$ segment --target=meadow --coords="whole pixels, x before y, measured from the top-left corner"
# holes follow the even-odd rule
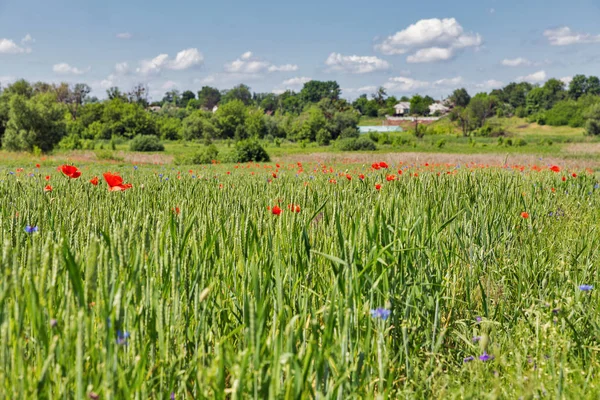
[[[368,164],[285,163],[194,166],[81,164],[77,173],[48,161],[5,161],[0,173],[0,398],[78,399],[351,398],[595,398],[600,396],[599,378],[600,322],[597,291],[600,192],[595,171],[548,165],[482,165],[386,163],[375,155]],[[111,191],[102,174],[109,171],[121,175],[122,183],[110,177]]]

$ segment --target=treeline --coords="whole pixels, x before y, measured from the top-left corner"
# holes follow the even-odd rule
[[[37,148],[44,152],[50,151],[57,145],[65,149],[87,148],[94,145],[95,141],[119,138],[131,139],[139,135],[153,135],[165,140],[229,139],[237,141],[251,138],[316,142],[325,145],[340,137],[357,137],[360,114],[349,102],[340,98],[341,90],[336,82],[313,81],[306,83],[299,93],[289,91],[280,95],[251,93],[249,86],[241,85],[223,92],[206,86],[196,94],[187,90],[180,95],[177,91],[168,92],[162,102],[149,104],[148,89],[140,84],[127,93],[113,87],[107,91],[107,99],[103,101],[89,95],[90,89],[86,84],[68,85],[52,85],[40,82],[34,84],[21,80],[3,89],[0,95],[0,137],[5,150],[32,151]]]
[[[600,79],[594,76],[575,75],[568,84],[558,79],[550,79],[542,85],[533,85],[527,82],[511,83],[501,89],[492,90],[490,94],[480,93],[471,98],[465,89],[457,89],[448,99],[455,106],[449,116],[462,128],[463,133],[467,135],[472,133],[484,135],[498,133],[493,131],[503,129],[489,122],[489,117],[509,117],[514,116],[525,118],[530,122],[536,122],[541,125],[560,126],[585,127],[587,133],[593,135],[600,135]]]

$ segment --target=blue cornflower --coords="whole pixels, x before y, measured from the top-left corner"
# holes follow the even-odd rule
[[[472,361],[474,360],[474,356],[471,356],[467,357],[463,359],[463,363],[467,363]]]
[[[472,342],[475,343],[479,342],[481,340],[481,336],[476,336],[472,338]]]
[[[173,392],[171,392],[170,396],[170,400],[175,400],[175,393]]]
[[[592,285],[582,284],[584,285],[580,285],[579,288],[582,291],[591,291],[593,289],[593,285]]]
[[[484,353],[480,356],[479,357],[480,360],[484,362],[495,359],[493,355],[489,355],[488,353],[484,351]]]
[[[29,225],[25,227],[25,232],[31,234],[39,231],[37,226],[31,226]]]
[[[135,165],[133,166],[134,170],[138,170],[138,166]]]
[[[482,320],[483,319],[479,316],[478,316],[475,318],[476,322],[481,322]]]
[[[600,188],[600,184],[598,183],[597,182],[594,186],[594,189],[599,189]]]
[[[163,174],[159,174],[159,176],[158,174],[159,178],[161,178],[162,180]]]
[[[379,318],[383,320],[387,320],[391,313],[391,311],[384,308],[378,308],[370,311],[372,317],[375,318]]]
[[[14,172],[12,171],[8,172],[12,175],[14,175]]]
[[[117,338],[116,343],[119,345],[128,345],[127,340],[130,336],[130,333],[128,332],[117,331]]]

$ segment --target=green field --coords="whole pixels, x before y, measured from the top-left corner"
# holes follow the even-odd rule
[[[583,170],[550,171],[544,164],[538,170],[493,167],[402,165],[376,170],[369,165],[255,164],[181,167],[81,164],[82,177],[71,180],[56,170],[57,164],[14,158],[0,168],[0,342],[0,398],[22,399],[93,398],[177,398],[580,398],[599,397],[600,317],[595,286],[598,280],[598,209],[600,202],[597,176]],[[122,192],[109,192],[101,174],[111,169],[134,187]],[[93,176],[101,178],[99,187],[88,183]],[[275,206],[282,208],[281,216],[272,213]]]

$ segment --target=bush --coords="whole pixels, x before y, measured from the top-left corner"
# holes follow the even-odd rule
[[[368,131],[368,136],[370,140],[376,143],[379,141],[379,137],[380,137],[379,133],[374,131],[370,131],[369,133]]]
[[[520,147],[522,146],[526,146],[527,144],[527,143],[524,139],[520,138],[519,138],[515,141],[515,145]]]
[[[377,150],[376,145],[370,139],[366,137],[362,137],[358,138],[351,138],[341,139],[337,141],[337,146],[340,150],[345,151],[372,151]]]
[[[266,162],[270,161],[270,157],[264,149],[257,140],[252,140],[248,140],[240,141],[236,144],[235,149],[233,153],[231,161],[236,162]]]
[[[81,140],[79,136],[75,134],[71,134],[62,138],[58,145],[60,149],[65,150],[71,150],[82,149],[83,145]]]
[[[348,127],[344,129],[343,129],[340,135],[339,134],[339,138],[343,139],[344,138],[357,138],[361,135],[356,127]]]
[[[164,151],[164,145],[160,141],[158,137],[153,135],[138,135],[132,139],[129,145],[129,149],[132,151],[145,152]]]
[[[446,144],[446,143],[445,139],[441,139],[437,141],[436,146],[436,147],[440,149],[444,147]]]
[[[211,164],[213,161],[218,159],[219,152],[215,145],[210,145],[203,151],[197,153],[190,157],[182,156],[180,155],[175,157],[174,162],[177,165],[188,165],[193,164],[197,165],[204,164]]]
[[[600,135],[600,121],[593,119],[591,119],[587,121],[586,126],[586,131],[587,135],[596,136]]]
[[[317,132],[316,139],[319,145],[324,146],[328,145],[330,144],[331,136],[330,132],[326,129],[322,128]]]

